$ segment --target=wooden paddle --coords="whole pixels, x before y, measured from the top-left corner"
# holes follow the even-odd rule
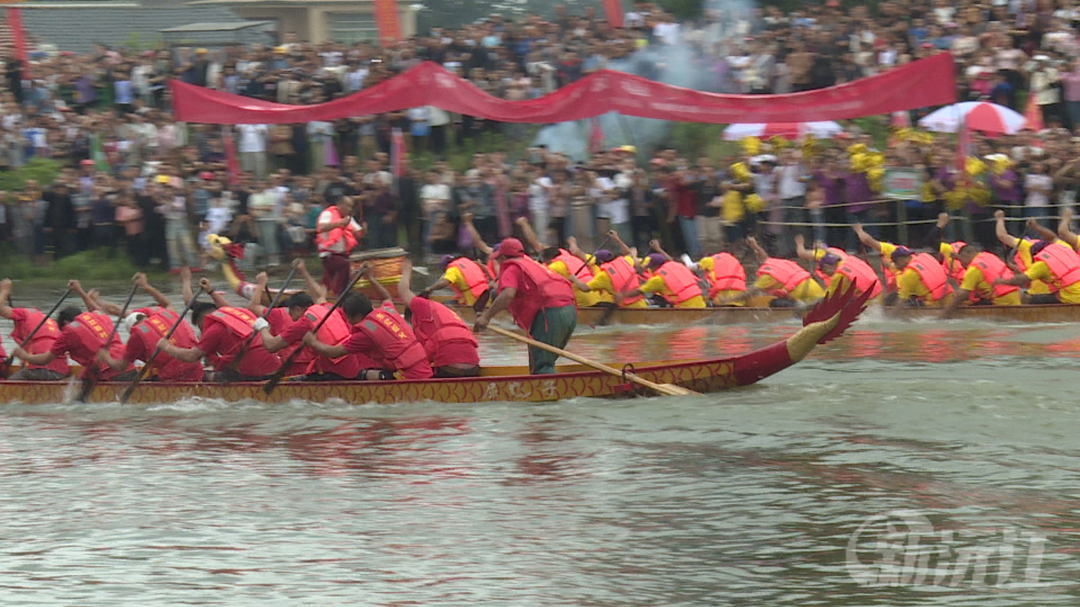
[[[633,382],[648,388],[660,394],[674,396],[691,396],[700,395],[700,393],[672,384],[659,384],[639,377],[632,373],[626,373],[614,368],[591,360],[575,354],[535,340],[520,334],[497,327],[489,326],[488,329],[498,334],[553,353],[582,364],[618,377],[624,377]]]
[[[296,348],[282,364],[272,377],[270,377],[264,385],[263,390],[267,395],[271,394],[292,365],[295,359],[306,346],[301,345],[301,347]],[[343,293],[339,295],[331,308],[315,326],[311,332],[316,333],[331,316],[340,306],[344,299],[352,290],[354,286],[364,274],[365,268],[362,267],[351,281]]]
[[[101,363],[96,361],[90,371],[83,380],[81,389],[77,401],[85,403],[91,394],[99,380],[99,370]],[[133,286],[103,347],[104,349],[108,350],[111,341],[116,335],[120,325],[124,318],[133,298],[139,287],[137,282]]]
[[[293,265],[282,286],[278,291],[272,300],[270,306],[265,309],[261,318],[266,319],[278,303],[283,294],[291,282],[299,266]],[[235,356],[231,367],[234,373],[238,373],[240,363],[247,351],[250,344],[259,333],[254,331],[241,345],[236,356]]]
[[[595,252],[587,256],[586,257],[582,266],[580,266],[573,276],[578,276],[582,270],[586,268],[590,263],[596,259]],[[605,248],[605,247],[609,242],[612,236],[608,235],[601,243],[596,249],[596,251],[599,251]]]
[[[48,313],[44,315],[42,319],[34,328],[23,341],[19,346],[24,350],[30,343],[36,334],[52,316],[64,301],[71,293],[72,289],[68,288]],[[6,356],[0,364],[0,369],[7,369],[14,358],[13,354]]]
[[[162,349],[160,341],[152,355],[148,358],[136,377],[123,392],[120,398],[120,403],[125,404],[130,397],[134,390],[145,377]],[[184,318],[189,312],[198,298],[202,291],[201,290],[194,293],[192,298],[180,314],[177,320],[170,328],[164,337],[162,341],[167,342],[183,321]]]

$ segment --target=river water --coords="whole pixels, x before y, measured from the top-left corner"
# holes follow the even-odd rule
[[[0,427],[0,601],[5,605],[373,605],[654,606],[1075,605],[1080,591],[1080,447],[1076,393],[1080,327],[1073,325],[1008,326],[957,322],[900,322],[871,318],[795,367],[751,388],[703,397],[611,401],[580,399],[545,405],[330,405],[298,402],[282,407],[194,400],[146,407],[4,404]],[[737,353],[784,338],[797,328],[791,325],[581,328],[571,347],[584,354],[618,361]],[[493,336],[482,337],[484,360],[523,363],[521,348]],[[52,296],[42,293],[27,300],[47,308]]]

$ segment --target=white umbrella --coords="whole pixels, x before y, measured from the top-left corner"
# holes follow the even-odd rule
[[[1024,116],[1004,106],[986,102],[961,102],[940,109],[919,120],[918,125],[931,131],[952,133],[958,131],[962,120],[967,124],[968,128],[994,134],[1013,134],[1024,128],[1026,121]]]
[[[809,134],[822,139],[831,138],[843,132],[843,128],[835,121],[816,121],[815,122],[761,123],[732,124],[725,128],[722,138],[727,141],[737,141],[747,137],[754,137],[766,139],[776,136],[780,136],[790,140]]]

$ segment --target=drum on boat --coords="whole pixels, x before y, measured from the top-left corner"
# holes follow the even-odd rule
[[[363,263],[367,262],[371,268],[372,277],[380,283],[396,300],[399,296],[397,286],[401,276],[401,269],[408,254],[405,250],[399,247],[376,249],[354,253],[350,257],[351,270],[354,275]],[[377,300],[379,296],[367,279],[362,279],[357,283],[355,288],[373,300]]]

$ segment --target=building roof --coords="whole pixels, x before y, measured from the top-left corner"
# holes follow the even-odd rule
[[[187,33],[222,32],[231,32],[253,27],[262,26],[274,25],[274,21],[237,21],[233,22],[212,22],[192,23],[160,30],[164,34]]]

